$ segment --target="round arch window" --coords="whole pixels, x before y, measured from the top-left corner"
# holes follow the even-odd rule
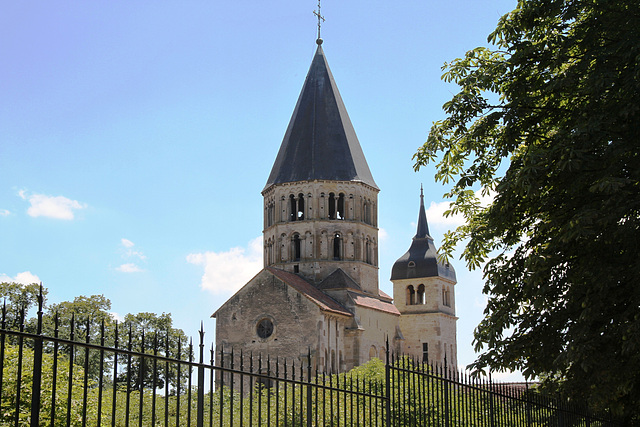
[[[273,322],[269,319],[268,318],[264,318],[258,322],[256,330],[259,337],[263,339],[269,338],[272,335],[274,328]]]

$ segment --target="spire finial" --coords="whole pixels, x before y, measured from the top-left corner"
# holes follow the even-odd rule
[[[314,15],[317,16],[318,22],[318,37],[316,41],[317,45],[321,45],[323,41],[321,37],[321,23],[325,21],[325,19],[321,14],[321,0],[318,0],[318,10],[313,12]]]

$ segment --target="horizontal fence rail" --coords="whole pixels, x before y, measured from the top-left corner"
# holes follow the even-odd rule
[[[506,384],[475,378],[446,366],[431,366],[400,355],[387,353],[385,361],[376,359],[347,373],[328,374],[317,370],[311,352],[295,360],[274,359],[268,356],[236,353],[231,349],[205,349],[204,331],[201,326],[198,345],[178,341],[173,349],[169,335],[156,332],[134,337],[132,329],[125,324],[107,331],[103,322],[92,343],[89,319],[71,319],[65,324],[57,318],[43,319],[41,296],[36,321],[26,331],[24,309],[19,315],[17,328],[8,328],[6,306],[2,310],[0,334],[0,425],[31,426],[306,426],[573,426],[618,426],[611,417],[592,413],[586,408],[543,395],[528,384]],[[52,337],[42,333],[44,320],[54,324]],[[63,329],[68,336],[60,336]]]

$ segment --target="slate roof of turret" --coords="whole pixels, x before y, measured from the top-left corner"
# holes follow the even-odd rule
[[[377,189],[363,152],[329,67],[322,48],[319,43],[288,127],[265,188],[281,183],[312,180],[353,181],[360,181]]]
[[[433,277],[442,277],[456,282],[455,271],[451,265],[447,263],[446,264],[439,261],[433,238],[430,236],[428,226],[424,204],[424,196],[421,188],[419,217],[418,219],[417,232],[408,251],[394,263],[391,276],[391,280]]]

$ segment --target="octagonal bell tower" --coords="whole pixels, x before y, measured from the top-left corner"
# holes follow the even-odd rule
[[[264,199],[264,267],[270,266],[301,275],[317,285],[339,268],[358,284],[364,292],[378,296],[378,251],[377,196],[379,190],[373,178],[322,49],[322,39],[318,39],[316,52],[265,188],[262,192]]]

